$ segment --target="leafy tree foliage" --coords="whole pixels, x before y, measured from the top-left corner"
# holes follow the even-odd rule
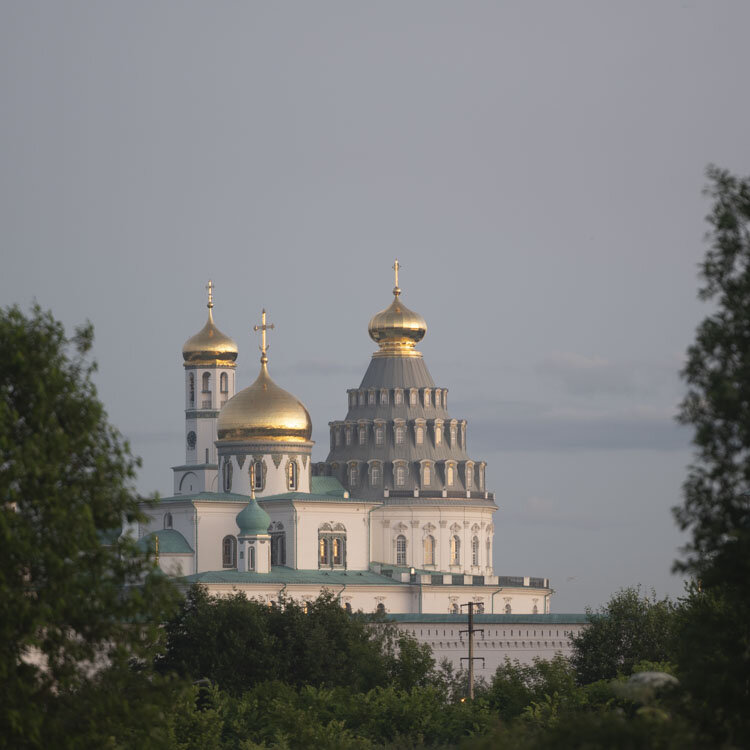
[[[36,306],[28,317],[15,307],[0,311],[0,639],[0,735],[10,747],[103,747],[138,715],[138,725],[126,731],[147,736],[156,724],[163,723],[160,682],[150,676],[147,667],[136,673],[130,666],[133,659],[147,665],[157,638],[156,626],[174,595],[163,577],[154,574],[152,565],[138,553],[132,540],[119,540],[105,547],[101,535],[138,515],[137,499],[131,486],[136,464],[121,437],[109,424],[90,377],[94,366],[85,360],[94,338],[89,324],[68,340],[60,323]]]
[[[691,534],[684,559],[675,566],[694,575],[696,582],[680,620],[680,673],[694,699],[694,711],[723,738],[745,746],[750,745],[750,598],[750,178],[742,179],[710,166],[708,194],[714,202],[708,218],[710,246],[700,269],[703,283],[698,296],[712,303],[713,311],[699,326],[682,374],[689,388],[681,407],[679,420],[694,427],[695,456],[684,486],[684,503],[674,511],[679,525]]]
[[[329,592],[304,606],[290,600],[269,606],[248,599],[241,593],[227,597],[211,597],[203,587],[197,585],[190,588],[183,606],[165,626],[166,647],[157,664],[164,673],[172,670],[196,680],[207,679],[235,695],[262,681],[279,680],[294,686],[345,686],[357,692],[387,685],[407,689],[426,684],[434,668],[430,649],[384,623],[374,625],[348,614]]]
[[[697,328],[695,343],[688,349],[688,359],[682,374],[688,385],[688,392],[681,406],[680,421],[694,427],[695,458],[684,486],[684,504],[674,510],[679,524],[692,535],[686,560],[679,566],[701,577],[704,584],[748,581],[750,573],[750,179],[739,179],[713,166],[708,171],[711,184],[707,191],[714,201],[712,212],[707,218],[712,227],[709,237],[711,244],[700,270],[704,283],[698,296],[715,304],[715,310]]]
[[[615,677],[620,673],[628,675],[632,673],[636,664],[645,660],[656,662],[669,661],[672,650],[675,606],[668,598],[658,600],[653,592],[650,597],[643,594],[640,589],[631,587],[622,590],[615,594],[606,605],[595,612],[587,610],[589,625],[571,638],[573,649],[571,660],[580,685]]]

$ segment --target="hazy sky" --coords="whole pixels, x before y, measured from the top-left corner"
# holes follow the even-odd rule
[[[451,415],[469,420],[469,453],[488,462],[487,483],[497,493],[496,569],[500,575],[548,576],[557,592],[552,607],[559,612],[600,605],[620,586],[641,582],[661,594],[681,592],[681,582],[668,572],[681,540],[671,517],[690,456],[690,434],[672,421],[683,389],[677,373],[704,308],[696,299],[696,265],[705,250],[705,166],[712,162],[743,175],[750,173],[749,2],[696,1],[404,2],[29,2],[0,0],[0,303],[28,306],[35,298],[71,327],[89,318],[96,327],[97,382],[111,418],[144,459],[138,490],[171,493],[171,467],[184,461],[182,343],[205,323],[205,281],[216,281],[216,321],[240,346],[239,385],[252,383],[259,366],[252,329],[264,305],[276,327],[269,352],[272,376],[306,403],[314,422],[315,461],[327,455],[329,422],[346,414],[346,388],[358,386],[375,345],[367,338],[367,320],[391,301],[393,257],[400,258],[405,303],[425,316],[430,328],[421,348],[437,385],[449,387]]]

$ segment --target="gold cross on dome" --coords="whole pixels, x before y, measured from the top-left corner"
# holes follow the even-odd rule
[[[399,278],[398,280],[399,269],[402,267],[398,260],[397,258],[392,268],[394,270],[395,282],[395,287],[399,287]]]
[[[208,307],[211,308],[214,306],[213,301],[213,294],[214,286],[213,281],[209,279],[207,286],[205,287],[208,291]]]
[[[266,358],[266,354],[268,347],[266,339],[266,331],[269,329],[274,329],[274,324],[266,324],[266,310],[262,309],[262,321],[260,326],[256,325],[253,328],[254,331],[261,331],[261,344],[260,349],[262,353],[262,361]]]

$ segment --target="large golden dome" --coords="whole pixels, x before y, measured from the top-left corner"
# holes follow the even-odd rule
[[[306,442],[310,440],[312,432],[312,425],[310,416],[303,404],[291,394],[275,384],[268,373],[267,359],[266,331],[275,326],[266,323],[266,313],[265,308],[262,312],[262,325],[253,327],[262,334],[260,373],[254,383],[229,399],[220,412],[217,424],[218,439],[228,441],[247,441]]]
[[[266,362],[262,361],[260,373],[254,383],[229,399],[219,414],[217,426],[218,439],[229,441],[237,440],[244,441],[309,442],[312,432],[312,425],[310,416],[303,404],[290,393],[276,385],[269,375]]]
[[[398,270],[400,266],[397,260],[394,265],[396,283],[393,289],[394,299],[390,306],[373,316],[369,323],[368,330],[370,337],[379,344],[380,350],[373,356],[407,356],[422,357],[415,347],[426,333],[427,327],[426,322],[422,316],[406,307],[400,299],[401,290],[398,285]]]
[[[236,342],[216,328],[212,315],[213,302],[212,297],[213,284],[209,280],[208,320],[201,330],[185,342],[182,351],[185,365],[212,364],[220,363],[225,364],[232,363],[237,359],[238,349]]]

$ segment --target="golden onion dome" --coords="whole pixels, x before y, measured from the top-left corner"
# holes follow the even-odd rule
[[[427,329],[426,322],[422,316],[406,307],[400,299],[401,290],[398,285],[398,271],[401,266],[397,259],[394,265],[395,275],[394,299],[389,307],[373,316],[369,323],[368,330],[370,337],[379,344],[380,350],[373,356],[408,356],[421,357],[421,353],[415,349],[416,344],[425,336]]]
[[[217,362],[228,364],[232,363],[236,360],[238,353],[238,348],[234,340],[219,330],[214,323],[212,313],[213,304],[212,297],[213,284],[210,280],[208,286],[209,291],[208,306],[208,320],[201,330],[185,342],[182,351],[185,365],[206,364],[213,364]]]
[[[263,325],[255,328],[263,331],[263,341],[260,372],[254,383],[229,399],[220,412],[217,424],[218,439],[226,441],[241,441],[262,442],[266,441],[285,442],[306,442],[310,440],[312,432],[312,424],[310,416],[304,405],[294,396],[274,383],[268,372],[265,339],[265,329],[272,327],[265,324],[265,311],[263,311]]]

